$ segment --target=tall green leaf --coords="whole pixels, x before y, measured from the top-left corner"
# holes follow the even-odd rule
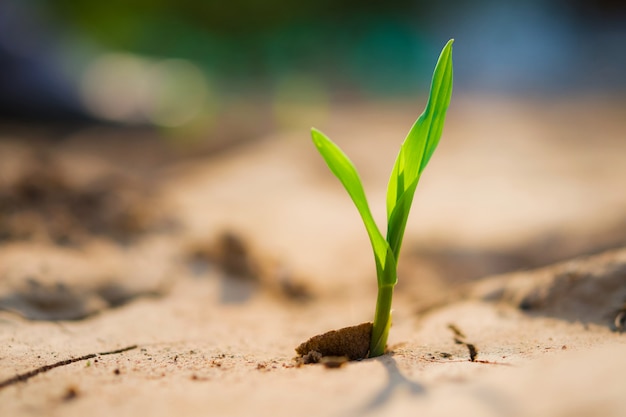
[[[373,248],[376,261],[377,273],[379,284],[390,284],[395,285],[396,279],[396,262],[390,247],[377,226],[372,216],[360,178],[353,164],[341,149],[320,131],[312,128],[311,133],[314,144],[335,176],[339,179],[350,196],[362,218]]]
[[[412,127],[403,143],[391,174],[387,192],[387,214],[388,218],[387,239],[396,260],[398,258],[407,221],[414,194],[421,174],[429,161],[439,142],[445,121],[446,112],[450,102],[453,84],[452,45],[455,40],[451,39],[442,50],[433,74],[429,99],[425,109]]]

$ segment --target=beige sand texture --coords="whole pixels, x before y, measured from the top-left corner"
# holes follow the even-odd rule
[[[315,334],[372,320],[376,290],[372,251],[354,206],[311,146],[306,128],[273,134],[226,150],[185,157],[162,157],[149,142],[135,141],[132,153],[113,140],[110,149],[92,139],[106,134],[89,130],[52,147],[16,135],[3,137],[0,149],[0,416],[292,416],[297,415],[326,416],[626,416],[626,335],[626,177],[625,104],[586,97],[575,100],[514,102],[484,97],[456,97],[441,144],[421,180],[403,245],[388,353],[380,358],[297,366],[295,347]],[[382,224],[387,176],[400,143],[420,107],[414,102],[336,107],[319,127],[344,148],[361,172],[374,215]],[[33,158],[35,148],[46,160]],[[98,199],[88,191],[98,186]]]

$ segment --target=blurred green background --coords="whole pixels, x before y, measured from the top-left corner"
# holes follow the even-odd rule
[[[331,101],[369,100],[412,97],[427,92],[431,72],[440,49],[449,38],[455,38],[455,92],[460,93],[545,95],[583,93],[622,95],[626,90],[626,7],[622,1],[568,1],[562,0],[505,2],[452,0],[440,2],[402,0],[389,2],[348,0],[340,1],[233,0],[228,2],[213,0],[111,0],[104,2],[84,0],[3,0],[0,4],[0,118],[89,119],[173,127],[188,125],[211,126],[233,102],[240,113],[268,102],[274,118],[292,119],[292,105],[322,109]]]

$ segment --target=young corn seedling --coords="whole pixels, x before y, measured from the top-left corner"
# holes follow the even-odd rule
[[[360,178],[353,164],[341,149],[320,131],[312,129],[312,140],[330,169],[343,185],[357,208],[366,228],[374,253],[378,286],[378,293],[369,351],[369,358],[384,354],[391,322],[391,310],[393,290],[397,282],[397,264],[408,217],[415,191],[422,172],[428,163],[440,139],[444,124],[447,109],[451,99],[453,80],[452,49],[453,40],[449,40],[443,49],[434,70],[428,102],[424,111],[413,125],[402,145],[391,174],[386,195],[387,221],[386,239],[383,235],[373,219]]]

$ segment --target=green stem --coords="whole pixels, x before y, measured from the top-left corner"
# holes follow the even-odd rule
[[[393,291],[394,285],[384,285],[378,287],[378,295],[370,345],[370,357],[376,357],[385,353],[388,335],[391,324],[391,310]]]

